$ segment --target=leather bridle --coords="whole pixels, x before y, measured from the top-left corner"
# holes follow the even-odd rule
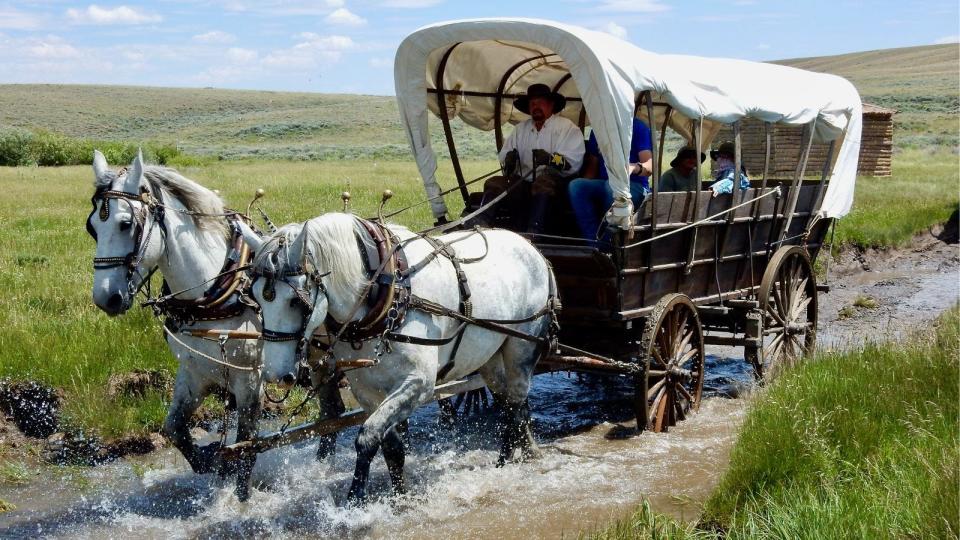
[[[101,222],[105,222],[110,216],[109,199],[124,200],[130,205],[134,229],[134,247],[125,256],[103,257],[94,257],[93,264],[95,270],[125,267],[128,292],[131,299],[143,286],[157,267],[152,268],[145,275],[141,271],[140,266],[155,228],[159,226],[162,232],[166,232],[164,220],[164,207],[146,189],[139,195],[123,191],[100,189],[90,198],[93,207],[85,225],[88,232],[94,240],[98,240],[96,233],[91,221],[96,212]],[[146,223],[149,215],[152,219],[148,229]],[[139,278],[139,282],[135,283],[134,277]],[[100,205],[99,213],[97,209],[98,201]]]

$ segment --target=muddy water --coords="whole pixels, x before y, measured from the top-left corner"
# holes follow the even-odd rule
[[[648,498],[657,510],[688,517],[696,515],[698,506],[718,480],[745,409],[745,400],[724,397],[738,394],[751,383],[749,368],[741,360],[709,358],[704,400],[700,412],[668,433],[616,438],[630,422],[629,385],[626,380],[557,374],[537,376],[531,398],[535,430],[543,455],[539,459],[495,469],[497,452],[492,411],[472,417],[452,433],[437,426],[435,406],[424,407],[411,421],[407,469],[410,495],[392,498],[385,466],[376,459],[369,488],[374,500],[363,509],[346,508],[344,498],[353,472],[352,429],[343,434],[333,463],[316,463],[312,444],[276,450],[262,455],[253,474],[257,487],[248,503],[237,503],[230,486],[211,475],[194,476],[174,450],[157,453],[144,462],[123,461],[100,468],[66,472],[62,478],[38,481],[3,494],[3,498],[23,509],[0,515],[0,536],[45,536],[75,538],[129,537],[174,538],[256,536],[313,537],[319,534],[361,538],[552,538],[575,535],[630,513],[642,498]]]

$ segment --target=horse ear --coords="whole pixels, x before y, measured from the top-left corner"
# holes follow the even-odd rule
[[[245,223],[241,220],[238,220],[237,222],[245,242],[249,245],[255,254],[263,244],[264,240]]]
[[[125,191],[129,193],[138,193],[143,174],[144,168],[142,149],[138,148],[137,154],[128,172],[125,188]]]
[[[108,165],[104,155],[98,150],[94,150],[93,166],[95,177],[95,181],[98,185],[102,180],[108,171]]]

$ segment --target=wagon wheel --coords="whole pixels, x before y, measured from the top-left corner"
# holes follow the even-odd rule
[[[646,389],[647,409],[647,424],[654,432],[666,432],[668,428],[685,419],[690,412],[699,409],[704,379],[704,362],[705,356],[702,329],[696,307],[685,294],[669,294],[659,301],[647,322],[641,345],[641,353],[649,360]]]
[[[781,247],[771,259],[765,270],[758,295],[759,306],[763,319],[763,346],[748,352],[747,356],[753,364],[757,379],[772,380],[783,368],[795,364],[798,359],[813,352],[816,343],[817,307],[817,294],[816,283],[809,257],[804,249],[798,246]]]

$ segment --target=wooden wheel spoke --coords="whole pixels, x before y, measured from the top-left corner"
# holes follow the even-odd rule
[[[678,342],[674,350],[673,358],[678,358],[684,350],[689,344],[693,336],[693,329],[688,330]]]
[[[798,303],[794,310],[792,314],[792,320],[795,321],[806,320],[806,311],[808,307],[812,300],[812,297],[804,295],[803,299]]]
[[[676,415],[678,421],[682,421],[686,419],[686,417],[683,409],[684,409],[683,405],[679,399],[674,399],[673,402],[674,408]]]
[[[677,362],[677,367],[683,367],[688,363],[690,359],[699,354],[699,348],[692,348],[680,357]]]
[[[662,378],[653,385],[649,387],[647,393],[647,397],[648,401],[653,397],[657,395],[657,394],[662,388],[666,382],[666,378]]]
[[[689,392],[683,385],[678,383],[677,386],[679,393],[683,395],[691,404],[691,406],[694,402],[694,400],[692,396]]]
[[[651,350],[651,355],[655,361],[659,364],[657,367],[661,367],[665,369],[667,365],[667,363],[664,359],[658,347],[653,347]]]

